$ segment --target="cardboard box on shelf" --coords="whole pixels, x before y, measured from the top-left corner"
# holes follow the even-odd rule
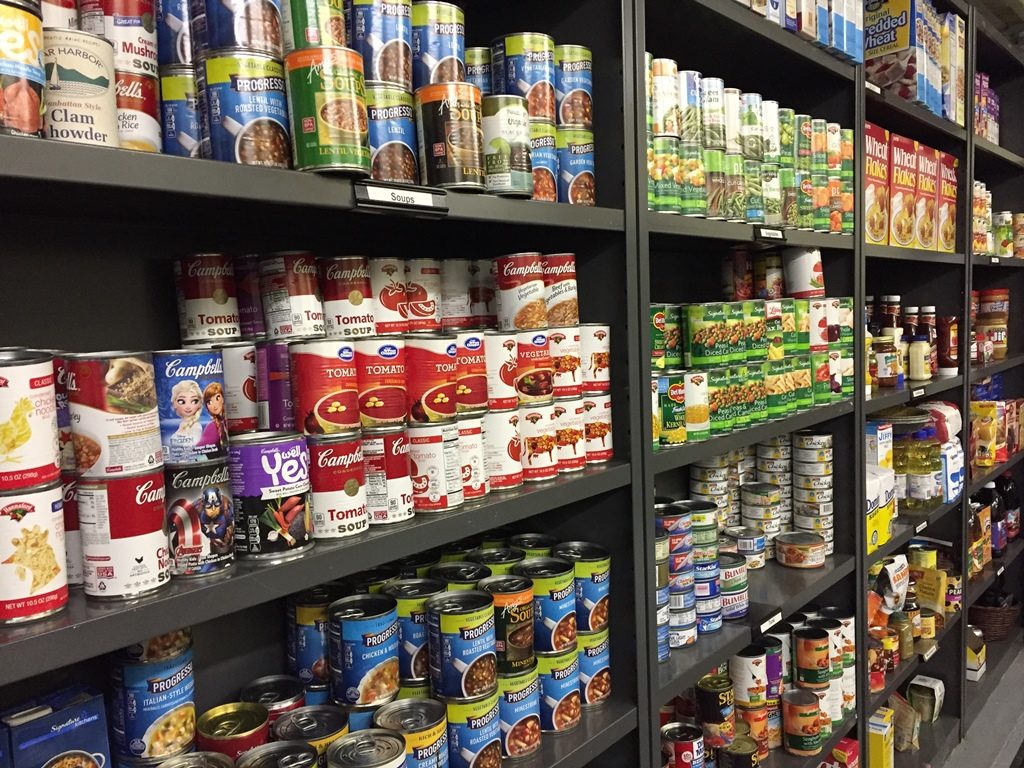
[[[887,707],[881,707],[871,715],[869,722],[869,763],[872,768],[894,768],[894,711]]]
[[[867,464],[892,469],[893,451],[893,436],[892,425],[884,422],[870,422],[865,426],[866,445],[865,443],[866,455],[865,460]]]
[[[916,675],[911,681],[907,689],[909,702],[918,712],[922,716],[922,721],[927,723],[936,721],[941,713],[944,701],[945,690],[944,681],[933,677],[922,675]]]

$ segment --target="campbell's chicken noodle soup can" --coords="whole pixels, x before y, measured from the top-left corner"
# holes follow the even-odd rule
[[[587,461],[585,441],[585,410],[583,398],[555,400],[554,407],[557,453],[557,470],[559,474],[575,472],[585,468]]]
[[[584,392],[607,392],[610,388],[610,326],[603,324],[597,324],[587,323],[580,326]]]
[[[196,349],[155,351],[153,357],[163,456],[166,463],[177,464],[201,462],[226,457],[228,435],[222,353],[217,350]]]
[[[526,482],[549,480],[557,476],[558,470],[555,406],[551,401],[547,403],[533,403],[519,407],[519,427],[521,436],[523,477]]]
[[[214,347],[221,353],[224,367],[224,393],[227,427],[229,436],[255,430],[259,425],[257,398],[257,370],[255,345],[249,342],[235,342]]]
[[[484,414],[460,414],[457,421],[459,444],[460,468],[464,500],[468,501],[482,498],[489,494],[489,486],[484,445]]]
[[[457,421],[452,420],[444,423],[410,423],[408,428],[410,443],[410,460],[412,476],[414,509],[418,512],[435,512],[448,510],[462,505],[464,500]]]
[[[347,537],[361,533],[368,529],[366,482],[361,437],[358,429],[347,432],[326,436],[314,435],[309,438],[311,492],[310,497],[314,537],[318,539],[331,539]]]
[[[211,341],[223,341],[236,339],[242,333],[240,321],[233,262],[231,257],[218,253],[196,254],[176,259],[173,264],[181,338],[182,342]]]
[[[370,525],[386,524],[404,521],[413,517],[413,490],[409,452],[410,444],[406,426],[402,425],[364,428],[362,432],[362,447],[365,481],[367,512]]]
[[[73,472],[76,468],[73,442],[71,430],[71,420],[68,399],[67,383],[68,373],[67,352],[59,351],[53,351],[54,384],[59,448],[60,450],[60,470]]]
[[[588,464],[608,462],[613,456],[612,423],[612,411],[611,396],[606,393],[586,393],[583,397],[586,458]]]
[[[520,331],[516,336],[517,346],[517,365],[516,388],[519,404],[549,401],[553,395],[553,371],[548,334],[544,330]]]
[[[371,289],[373,300],[375,333],[380,335],[406,332],[410,329],[405,284],[405,266],[403,258],[375,257],[368,259]]]
[[[331,434],[356,429],[360,426],[357,369],[354,343],[348,339],[315,339],[292,342],[289,346],[292,389],[296,428],[308,434]]]
[[[409,331],[422,331],[435,332],[441,330],[442,288],[441,262],[435,259],[423,258],[406,259],[404,264],[406,309],[409,323]]]
[[[324,314],[319,285],[317,264],[313,254],[303,251],[273,253],[260,259],[260,276],[261,294],[267,334],[271,338],[324,336]]]
[[[578,294],[575,254],[569,253],[543,255],[542,259],[547,311],[547,324],[551,327],[579,325]]]
[[[233,265],[241,335],[245,337],[257,337],[266,334],[260,283],[260,257],[255,253],[235,257]]]
[[[553,375],[553,396],[557,398],[581,396],[583,390],[582,351],[580,330],[578,326],[553,327],[548,330],[548,337]]]
[[[107,477],[130,474],[159,466],[163,460],[153,362],[149,352],[109,352],[93,354],[68,355],[68,398],[77,470],[82,478]]]
[[[520,419],[518,408],[509,410],[491,410],[484,415],[484,435],[485,465],[490,489],[495,491],[506,490],[522,486],[524,479],[523,466],[521,458],[522,443],[519,426]]]
[[[40,618],[61,610],[68,601],[68,560],[65,550],[65,536],[63,507],[64,489],[59,479],[43,486],[0,493],[0,565],[9,566],[0,569],[0,624],[12,624]]]
[[[455,330],[457,346],[456,356],[457,372],[456,394],[457,412],[461,414],[485,411],[488,407],[487,376],[487,364],[485,350],[485,334],[483,330]]]
[[[296,429],[292,388],[289,344],[285,341],[262,341],[255,344],[257,377],[256,385],[258,424],[259,430],[288,431]]]
[[[405,423],[407,412],[406,369],[406,344],[402,337],[373,336],[354,340],[358,393],[358,402],[360,421],[363,427],[370,427]]]
[[[518,346],[516,333],[489,330],[484,332],[484,346],[485,350],[488,404],[489,410],[503,410],[516,408],[519,402],[516,386],[518,367]]]
[[[78,516],[77,497],[77,475],[73,471],[62,471],[61,476],[63,499],[63,512],[67,576],[68,586],[81,586],[84,580],[81,533]]]
[[[165,526],[165,485],[162,467],[133,475],[105,478],[80,477],[77,488],[78,512],[82,539],[85,595],[96,598],[131,598],[154,591],[169,582],[171,561]]]
[[[542,256],[538,253],[531,252],[500,256],[495,259],[495,281],[497,305],[497,322],[499,330],[519,330],[542,329],[547,328],[547,313]]]
[[[476,260],[461,258],[447,259],[441,262],[441,321],[443,329],[451,329],[477,326],[477,321],[474,315],[472,296],[473,283],[478,264]]]
[[[54,359],[50,353],[12,349],[0,351],[0,423],[4,424],[0,432],[0,491],[19,489],[54,481],[59,477],[62,461],[58,425],[58,408]]]
[[[337,256],[333,257],[321,257],[317,260],[326,334],[330,338],[344,338],[368,336],[375,334],[374,305],[367,258],[362,256]]]
[[[221,573],[233,565],[235,552],[234,537],[235,530],[234,507],[231,494],[227,459],[220,459],[199,464],[167,465],[164,472],[168,543],[171,560],[171,575],[175,577],[201,577]]]
[[[154,153],[162,152],[162,129],[160,120],[159,79],[153,75],[117,70],[115,85],[119,148]]]
[[[448,334],[412,334],[405,336],[406,358],[406,394],[409,422],[438,422],[454,418],[457,410],[457,336]]]
[[[471,295],[470,293],[472,311],[476,325],[487,327],[493,327],[497,325],[497,307],[495,275],[495,262],[491,259],[474,259],[471,269],[472,277]]]

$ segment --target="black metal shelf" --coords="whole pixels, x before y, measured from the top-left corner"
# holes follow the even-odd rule
[[[848,554],[836,554],[827,558],[824,567],[811,569],[800,569],[783,566],[777,562],[767,563],[765,569],[748,572],[750,610],[747,620],[756,630],[775,614],[780,621],[814,600],[840,581],[854,572],[857,558]]]
[[[965,609],[971,606],[995,583],[996,579],[1024,553],[1024,538],[1019,538],[1009,544],[1003,558],[993,560],[985,566],[981,574],[968,582],[966,597]]]
[[[617,742],[632,733],[638,727],[638,709],[634,703],[613,697],[601,708],[590,710],[584,710],[579,727],[570,732],[548,735],[541,739],[541,749],[531,756],[514,762],[526,768],[583,768]]]
[[[999,475],[1015,466],[1024,458],[1024,452],[1019,452],[1011,457],[1005,462],[990,468],[985,468],[985,472],[977,476],[973,476],[968,487],[968,495],[973,495],[983,488],[986,483],[995,480]],[[972,472],[976,469],[972,466]]]
[[[899,550],[918,534],[923,532],[943,518],[953,510],[958,510],[961,504],[961,499],[959,498],[951,502],[943,505],[926,516],[901,515],[896,521],[893,534],[890,541],[868,554],[868,563],[875,562]]]
[[[751,643],[753,636],[750,625],[734,622],[724,622],[723,628],[717,632],[709,635],[699,635],[696,643],[690,647],[671,650],[669,662],[657,663],[658,671],[658,703],[664,703],[681,694],[686,688],[691,687],[713,667],[725,661]]]
[[[866,83],[867,116],[870,121],[888,129],[904,133],[917,140],[948,145],[952,142],[965,144],[967,137],[966,128],[935,114],[923,106],[913,103],[887,92],[879,90],[870,83]]]
[[[817,768],[820,764],[828,759],[834,747],[850,733],[857,721],[857,714],[851,714],[838,724],[833,724],[831,736],[823,742],[820,753],[811,757],[796,756],[788,753],[783,749],[775,749],[771,751],[768,758],[759,762],[759,766],[770,768]]]
[[[970,381],[973,383],[999,372],[1003,372],[1024,364],[1024,353],[1008,354],[1005,359],[1000,361],[994,361],[984,365],[971,365],[970,372]]]
[[[514,494],[492,496],[452,512],[436,515],[419,515],[407,523],[372,528],[367,534],[330,543],[320,542],[303,557],[273,566],[262,566],[242,561],[225,577],[202,580],[176,580],[154,596],[134,601],[104,603],[87,600],[81,591],[73,591],[66,609],[52,618],[19,627],[0,627],[0,686],[93,657],[151,636],[248,608],[342,576],[526,518],[627,486],[631,475],[629,463],[621,461],[540,484],[528,484]]]
[[[984,157],[996,164],[1001,164],[1006,170],[1017,172],[1024,169],[1024,158],[1016,153],[979,136],[973,136],[976,162]]]
[[[912,752],[896,752],[894,764],[897,768],[930,768],[934,765],[942,765],[945,759],[959,741],[960,720],[955,716],[941,715],[934,723],[921,723],[919,738],[920,750]],[[947,706],[951,703],[947,700]]]
[[[773,248],[786,245],[813,248],[852,250],[854,246],[854,238],[850,236],[835,235],[790,229],[780,229],[784,234],[785,240],[769,239],[758,239],[755,234],[755,225],[749,224],[710,220],[702,218],[651,212],[647,212],[647,228],[652,236],[675,236],[714,241],[727,241],[739,243],[752,243],[768,248]]]
[[[1021,629],[1016,627],[1009,638],[1003,641],[991,641],[986,643],[986,672],[979,681],[965,681],[966,691],[966,699],[965,720],[966,728],[970,728],[1011,664],[1024,649]]]
[[[1010,268],[1024,268],[1024,259],[1010,258],[1002,258],[994,256],[977,255],[973,255],[971,261],[972,267]]]
[[[873,388],[872,397],[865,404],[864,413],[868,416],[891,407],[911,402],[920,398],[931,397],[946,391],[960,387],[964,383],[961,375],[950,377],[934,378],[928,381],[918,381],[908,380],[901,389],[885,389]]]
[[[864,244],[863,253],[867,258],[918,262],[947,264],[963,266],[965,262],[964,253],[947,253],[935,251],[903,248],[892,246],[886,246],[870,244]]]

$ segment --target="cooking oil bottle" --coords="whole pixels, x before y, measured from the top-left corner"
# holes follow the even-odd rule
[[[907,445],[907,475],[908,481],[907,508],[910,513],[927,513],[941,506],[942,500],[941,486],[937,481],[937,472],[941,471],[941,447],[934,435],[934,429],[925,429],[915,432]]]

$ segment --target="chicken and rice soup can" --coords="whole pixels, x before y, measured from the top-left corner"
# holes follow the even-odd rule
[[[328,629],[332,695],[336,701],[349,705],[364,706],[383,704],[393,699],[399,688],[399,625],[396,599],[386,594],[358,594],[340,599],[329,606]]]

